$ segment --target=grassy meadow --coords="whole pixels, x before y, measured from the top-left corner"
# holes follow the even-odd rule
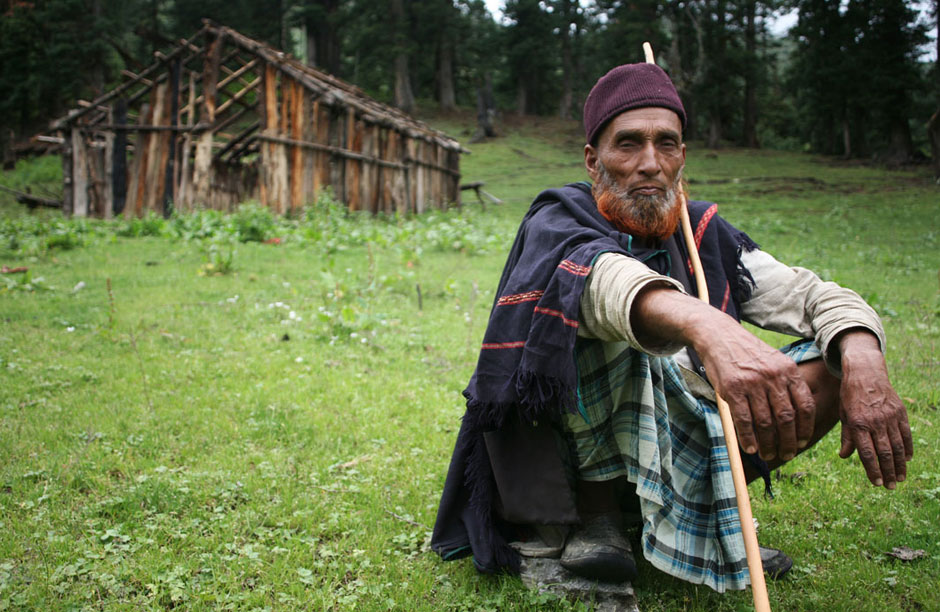
[[[444,564],[426,547],[463,407],[461,393],[473,369],[499,274],[519,220],[538,190],[584,178],[578,124],[547,119],[505,123],[502,138],[473,145],[462,161],[463,182],[486,181],[485,189],[506,202],[483,209],[468,196],[464,209],[410,220],[349,217],[324,197],[298,219],[277,222],[255,206],[226,217],[214,213],[128,222],[63,221],[50,212],[27,213],[8,200],[0,200],[0,265],[29,272],[0,275],[0,610],[580,610],[586,607],[527,591],[516,578],[478,575],[468,560]],[[762,543],[786,550],[796,562],[789,578],[768,584],[774,611],[940,610],[940,367],[940,194],[926,167],[892,171],[802,154],[727,149],[708,151],[691,142],[686,174],[695,198],[718,201],[722,213],[778,258],[854,288],[882,314],[889,338],[888,359],[894,382],[909,411],[916,451],[907,479],[894,493],[869,486],[857,458],[838,459],[838,431],[777,473],[774,500],[763,499],[759,483],[751,490]],[[641,560],[636,590],[641,611],[742,611],[751,609],[750,592],[719,594],[665,577]],[[56,160],[41,160],[0,175],[0,185],[56,181]],[[466,142],[473,120],[454,116],[437,119],[437,125]],[[887,554],[902,545],[923,553],[910,562]],[[775,345],[787,339],[763,333]]]

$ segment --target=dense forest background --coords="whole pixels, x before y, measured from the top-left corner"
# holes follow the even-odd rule
[[[939,1],[909,2],[895,0],[505,0],[501,19],[494,18],[482,0],[139,0],[0,0],[0,144],[7,148],[38,131],[81,98],[90,100],[153,61],[154,53],[192,35],[207,17],[264,41],[355,84],[377,98],[408,110],[452,111],[459,107],[477,109],[483,119],[494,111],[578,118],[588,89],[599,76],[618,63],[642,60],[641,41],[649,40],[680,91],[689,113],[688,139],[700,139],[713,148],[730,142],[741,146],[798,149],[899,164],[935,156],[940,126],[929,121],[940,107],[940,69],[936,66]],[[771,34],[770,27],[781,14],[797,12],[798,22],[784,37]]]

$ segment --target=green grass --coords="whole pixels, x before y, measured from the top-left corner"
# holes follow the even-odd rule
[[[48,213],[28,218],[10,205],[0,209],[0,265],[29,267],[29,282],[19,274],[0,277],[0,610],[258,609],[566,610],[570,605],[527,591],[515,578],[478,575],[468,560],[445,564],[425,548],[463,408],[460,394],[472,371],[499,273],[518,221],[538,189],[583,178],[578,127],[571,123],[543,120],[504,126],[504,138],[473,145],[463,162],[464,181],[480,181],[507,204],[438,215],[431,220],[346,218],[322,202],[304,219],[271,224],[252,207],[232,218],[209,214],[166,222],[64,223]],[[858,289],[885,317],[892,377],[908,406],[916,446],[908,480],[892,493],[870,487],[856,458],[839,460],[837,431],[781,471],[774,501],[752,491],[762,541],[790,552],[797,564],[789,579],[769,585],[774,610],[940,610],[936,588],[940,580],[940,423],[937,348],[940,332],[938,195],[925,169],[892,172],[796,154],[700,149],[690,145],[688,174],[695,198],[719,201],[723,213],[781,259]],[[749,610],[750,593],[718,594],[668,578],[641,560],[636,590],[643,610]],[[906,564],[885,554],[898,545],[926,551],[924,557]],[[473,126],[450,117],[439,125],[457,135]]]

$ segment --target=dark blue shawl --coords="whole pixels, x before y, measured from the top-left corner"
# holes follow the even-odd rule
[[[475,372],[465,392],[467,407],[449,469],[430,546],[445,559],[454,559],[473,554],[475,564],[480,571],[518,570],[518,556],[506,545],[505,526],[494,516],[495,486],[493,469],[482,434],[502,428],[509,416],[519,415],[527,423],[541,419],[554,423],[567,410],[574,409],[577,379],[574,357],[582,291],[596,257],[606,251],[632,256],[663,275],[677,276],[674,266],[689,266],[683,240],[676,241],[684,261],[673,262],[665,249],[638,248],[632,237],[615,229],[597,210],[588,184],[578,183],[540,193],[522,221],[500,281]],[[712,305],[738,318],[738,307],[750,294],[752,279],[740,263],[740,250],[758,248],[748,236],[716,215],[714,203],[689,201],[690,215],[706,276]]]

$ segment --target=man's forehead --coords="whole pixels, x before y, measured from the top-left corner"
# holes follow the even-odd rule
[[[681,137],[682,125],[679,116],[672,110],[660,107],[644,107],[625,111],[614,117],[605,127],[601,135],[601,141],[621,131],[636,131],[673,132]]]

